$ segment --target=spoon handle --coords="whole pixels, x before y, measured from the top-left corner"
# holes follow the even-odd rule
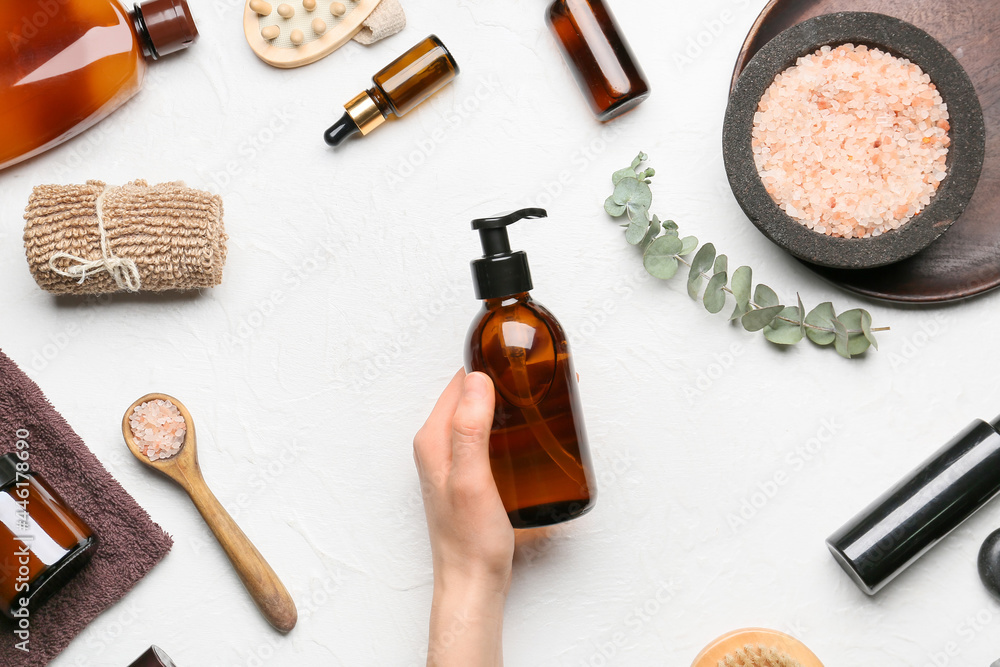
[[[283,633],[289,632],[297,623],[297,611],[293,600],[275,572],[211,491],[202,478],[189,484],[187,490],[196,507],[226,553],[245,587],[250,594],[256,606],[271,625]]]

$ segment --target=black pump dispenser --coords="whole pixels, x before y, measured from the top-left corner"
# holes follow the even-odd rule
[[[540,208],[527,208],[494,217],[472,220],[472,229],[479,231],[484,257],[471,262],[476,297],[481,300],[501,298],[529,291],[533,288],[527,256],[523,251],[512,252],[506,227],[522,219],[534,219],[547,217],[547,212]]]

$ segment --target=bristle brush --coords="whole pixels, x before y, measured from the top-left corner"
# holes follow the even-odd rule
[[[779,631],[756,628],[733,631],[717,639],[704,649],[692,663],[692,667],[823,667],[822,663],[807,647],[797,640]]]

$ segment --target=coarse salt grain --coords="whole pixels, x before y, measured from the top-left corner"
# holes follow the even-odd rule
[[[167,400],[158,399],[142,403],[135,407],[129,421],[136,444],[142,453],[152,461],[169,458],[177,454],[183,444],[186,433],[186,421],[176,406]]]
[[[947,174],[946,162],[950,142],[947,106],[929,77],[915,63],[869,47],[846,44],[833,48],[826,45],[778,75],[762,97],[754,117],[752,144],[756,168],[769,194],[790,217],[819,233],[846,238],[866,238],[899,228],[927,206]]]

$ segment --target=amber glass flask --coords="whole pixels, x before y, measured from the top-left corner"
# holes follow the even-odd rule
[[[420,104],[455,78],[460,70],[453,56],[437,36],[431,35],[410,49],[374,76],[372,88],[358,95],[345,105],[345,115],[325,132],[324,139],[330,146],[337,146],[349,137],[359,132],[365,136],[386,121],[390,115],[401,117]]]
[[[483,299],[483,308],[470,328],[466,350],[466,371],[482,371],[491,377],[496,390],[496,404],[489,446],[492,472],[510,521],[515,528],[532,528],[570,520],[591,510],[596,499],[596,490],[575,374],[565,333],[553,315],[529,296],[532,284],[525,252],[511,252],[506,227],[519,219],[545,217],[543,209],[526,209],[506,215],[472,221],[473,229],[479,230],[485,256],[471,263],[477,298]]]
[[[547,21],[559,45],[595,115],[600,121],[607,121],[633,108],[649,96],[650,88],[640,67],[615,18],[603,0],[556,0],[547,10]]]
[[[92,531],[48,483],[13,452],[0,457],[0,612],[10,618],[19,617],[24,609],[33,614],[42,603],[61,588],[86,562],[96,547],[97,539]]]
[[[199,35],[185,0],[151,0],[128,9],[116,0],[54,0],[50,2],[0,1],[0,68],[0,170],[49,149],[73,137],[105,118],[140,90],[149,61],[189,46]]]

